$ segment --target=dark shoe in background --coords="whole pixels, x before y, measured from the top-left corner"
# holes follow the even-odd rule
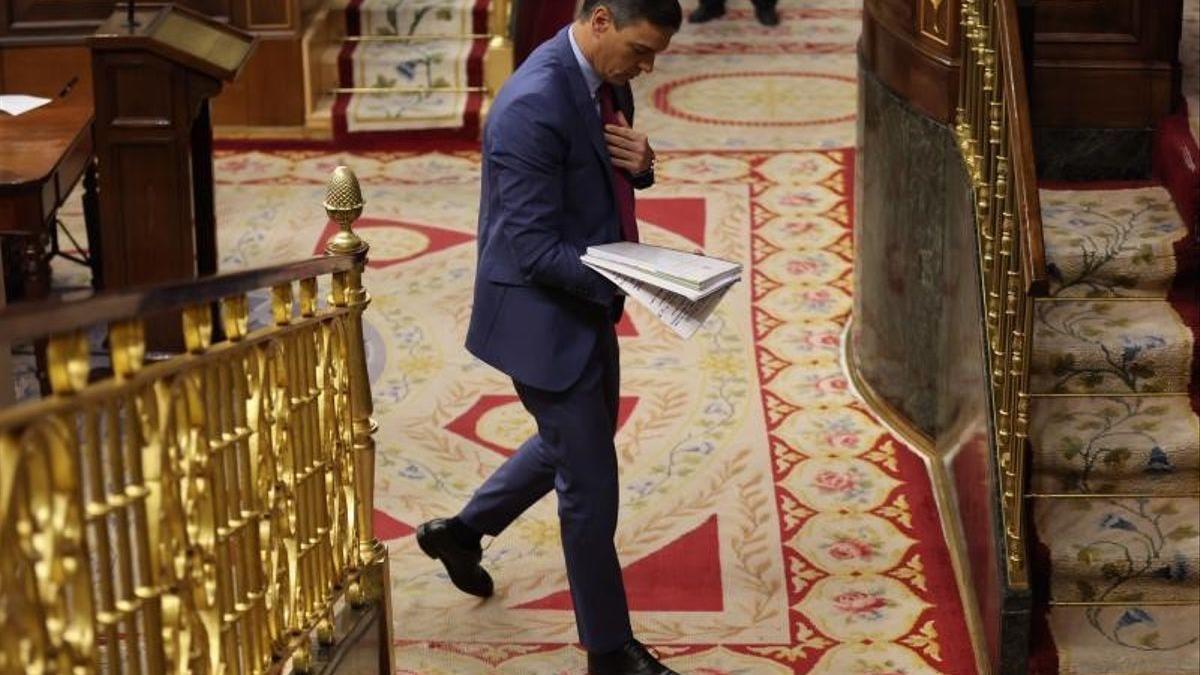
[[[599,654],[588,654],[588,675],[680,675],[675,671],[671,670],[661,663],[646,647],[636,640],[632,640],[616,651]]]
[[[435,519],[420,525],[417,530],[416,538],[419,546],[427,556],[442,561],[453,584],[463,592],[483,598],[491,597],[494,592],[494,584],[489,574],[481,567],[482,551],[480,546],[467,546],[454,537],[448,519]]]
[[[778,26],[780,23],[780,17],[775,7],[768,7],[764,6],[755,8],[755,15],[760,24],[770,27]]]
[[[689,15],[688,20],[691,23],[705,23],[722,16],[725,14],[724,8],[716,9],[701,5]]]

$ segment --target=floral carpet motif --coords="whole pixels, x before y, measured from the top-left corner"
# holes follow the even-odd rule
[[[487,0],[354,0],[346,6],[348,33],[369,39],[351,44],[339,55],[339,71],[343,87],[417,88],[428,87],[459,89],[481,86],[481,61],[485,45],[484,39],[455,38],[486,33]],[[364,93],[340,94],[334,112],[339,131],[353,133],[357,132],[470,128],[471,135],[477,130],[480,94],[461,91],[440,93]]]
[[[1169,603],[1200,603],[1200,418],[1197,414],[1195,251],[1188,232],[1164,188],[1041,191],[1052,297],[1035,306],[1031,389],[1049,396],[1034,399],[1030,426],[1034,451],[1031,491],[1055,497],[1034,500],[1033,519],[1045,566],[1050,568],[1049,595],[1057,603],[1097,603],[1053,606],[1046,617],[1055,661],[1036,672],[1083,673],[1193,673],[1200,669],[1200,619],[1196,604],[1173,606]]]
[[[860,23],[858,4],[841,0],[783,0],[784,27],[766,30],[753,22],[748,3],[732,1],[728,18],[702,28],[686,26],[652,74],[635,83],[639,117],[659,151],[656,187],[638,196],[637,213],[645,240],[741,261],[747,273],[697,335],[683,342],[640,307],[631,306],[620,326],[623,394],[617,438],[622,490],[621,519],[617,535],[636,632],[681,673],[770,675],[777,673],[969,675],[976,672],[955,579],[925,466],[852,395],[839,358],[841,334],[851,310],[855,44]],[[397,672],[426,675],[584,673],[565,577],[553,497],[541,501],[485,549],[485,562],[497,581],[497,595],[484,603],[458,593],[413,541],[413,528],[427,518],[451,514],[533,429],[505,377],[472,358],[463,348],[476,261],[474,241],[479,185],[479,152],[451,149],[442,152],[334,153],[313,150],[219,151],[215,164],[221,269],[231,270],[313,255],[334,232],[321,210],[325,178],[338,163],[356,169],[368,206],[356,229],[372,246],[365,283],[372,296],[365,329],[377,422],[376,532],[390,546]],[[659,109],[654,98],[663,90],[678,111],[696,113],[700,94],[711,99],[699,117]],[[723,79],[749,79],[736,91],[719,85]],[[78,208],[63,215],[77,225]]]
[[[974,673],[956,587],[923,465],[851,395],[839,361],[840,333],[851,307],[851,150],[791,152],[660,152],[659,183],[637,203],[644,236],[652,243],[704,250],[745,263],[749,272],[696,337],[682,342],[638,306],[621,326],[624,400],[618,442],[624,495],[618,538],[637,632],[682,672]],[[224,269],[317,252],[332,232],[320,216],[323,179],[338,162],[354,166],[369,204],[358,231],[372,244],[367,335],[378,421],[377,526],[390,541],[398,663],[411,673],[526,673],[583,672],[565,580],[553,499],[543,500],[486,549],[486,563],[497,580],[497,596],[483,604],[458,593],[412,542],[412,527],[427,518],[456,511],[477,485],[533,429],[505,378],[462,350],[475,262],[473,240],[480,160],[475,152],[344,155],[277,151],[221,154],[216,162]]]

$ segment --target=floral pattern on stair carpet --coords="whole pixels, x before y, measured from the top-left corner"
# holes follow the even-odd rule
[[[482,85],[480,65],[486,41],[479,39],[460,39],[452,36],[482,34],[486,27],[487,0],[362,0],[349,3],[347,10],[354,17],[347,23],[361,36],[380,38],[413,38],[404,41],[384,39],[362,41],[345,50],[339,58],[342,86],[402,88],[435,87],[462,88]],[[466,92],[440,93],[358,93],[341,95],[334,113],[343,117],[346,131],[351,132],[463,128],[468,123],[467,115],[479,113],[480,95]]]
[[[1196,408],[1195,312],[1179,302],[1180,275],[1194,274],[1195,249],[1187,244],[1188,233],[1164,188],[1041,191],[1052,297],[1035,304],[1031,389],[1037,394],[1054,394],[1034,399],[1030,429],[1033,449],[1031,492],[1050,495],[1098,495],[1094,498],[1060,497],[1035,499],[1032,513],[1043,564],[1051,571],[1048,593],[1055,602],[1099,604],[1050,607],[1047,622],[1057,667],[1045,666],[1036,672],[1083,673],[1196,673],[1200,666],[1200,526],[1200,419]]]

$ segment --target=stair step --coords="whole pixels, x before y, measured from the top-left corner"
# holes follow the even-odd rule
[[[332,109],[337,97],[330,94],[323,94],[314,105],[313,109],[307,120],[307,126],[313,128],[330,129],[332,121]]]
[[[1140,493],[1183,494],[1200,492],[1200,418],[1191,407],[1188,396],[1158,396],[1037,398],[1033,400],[1030,423],[1030,437],[1033,449],[1030,489],[1033,493],[1050,494]]]
[[[1038,499],[1033,502],[1033,519],[1038,540],[1048,549],[1050,560],[1050,598],[1057,602],[1101,602],[1200,601],[1200,498],[1059,499]]]
[[[387,42],[361,42],[356,47],[352,87],[463,87],[481,84],[460,80],[458,64],[465,62],[475,45],[472,41],[447,41],[403,43]]]
[[[1192,368],[1193,334],[1169,302],[1154,300],[1082,300],[1044,300],[1036,302],[1034,314],[1034,352],[1031,359],[1031,392],[1036,393],[1121,394],[1135,392],[1186,393]]]
[[[476,24],[475,7],[477,3],[473,0],[442,0],[437,6],[430,3],[399,3],[393,2],[363,3],[358,6],[360,33],[364,35],[424,35],[469,34],[475,32]],[[486,13],[480,18],[486,25]]]
[[[1200,623],[1197,619],[1199,610],[1196,606],[1162,607],[1132,605],[1111,607],[1054,607],[1048,616],[1050,632],[1058,651],[1056,672],[1034,669],[1033,673],[1054,672],[1064,675],[1095,675],[1105,673],[1119,673],[1126,675],[1195,675],[1200,669]],[[1039,655],[1035,645],[1033,657],[1036,662]],[[1041,649],[1051,649],[1051,645],[1041,645]]]
[[[1175,244],[1187,237],[1187,230],[1167,190],[1159,186],[1119,190],[1040,190],[1040,196],[1047,264],[1050,275],[1050,295],[1060,297],[1165,297],[1177,272]]]

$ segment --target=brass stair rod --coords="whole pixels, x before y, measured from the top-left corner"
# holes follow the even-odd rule
[[[1049,600],[1047,604],[1051,606],[1068,607],[1090,607],[1094,606],[1101,607],[1150,606],[1160,606],[1164,607],[1175,606],[1193,606],[1200,605],[1200,598],[1185,600],[1169,600],[1105,601],[1061,601]]]
[[[1151,397],[1190,397],[1190,393],[1186,392],[1082,392],[1080,393],[1033,393],[1027,394],[1032,398],[1128,398]]]
[[[341,94],[411,94],[456,93],[485,93],[489,90],[484,87],[356,87],[336,87],[328,89],[328,93]]]
[[[1189,493],[1096,493],[1092,494],[1082,493],[1029,493],[1024,496],[1028,499],[1139,499],[1143,498],[1174,499],[1200,498],[1200,492],[1193,492]]]
[[[446,40],[466,40],[489,39],[494,36],[488,34],[417,34],[408,36],[392,35],[369,35],[347,36],[342,39],[347,42],[400,42]]]

